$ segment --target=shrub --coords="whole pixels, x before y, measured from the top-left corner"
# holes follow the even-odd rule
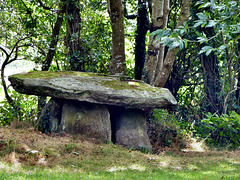
[[[196,124],[195,128],[196,132],[201,138],[205,139],[206,144],[210,146],[210,147],[221,148],[227,148],[231,150],[233,150],[240,147],[240,115],[235,112],[236,111],[232,111],[228,113],[230,114],[223,114],[220,116],[215,113],[216,114],[207,113],[206,118],[202,119],[200,124]]]
[[[149,120],[148,125],[148,133],[150,140],[150,141],[153,146],[153,153],[158,153],[164,147],[175,147],[179,149],[185,148],[186,144],[185,139],[186,141],[186,131],[180,128],[180,124],[177,120],[175,115],[174,114],[170,114],[163,110],[159,109],[156,110],[155,109]]]
[[[15,109],[5,100],[0,103],[4,105],[0,108],[0,125],[5,125],[9,124],[14,121],[19,121],[17,122],[24,121],[33,123],[37,114],[37,97],[35,96],[31,96],[25,95],[18,93],[15,91],[14,90],[12,91],[9,90],[9,95],[13,98],[15,102],[20,108],[19,112]]]

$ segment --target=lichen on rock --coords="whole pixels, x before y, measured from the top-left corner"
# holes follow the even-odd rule
[[[114,76],[98,75],[100,74],[81,72],[68,71],[66,72],[31,72],[22,74],[18,74],[10,76],[9,79],[11,83],[15,90],[21,93],[37,95],[44,96],[49,96],[57,98],[68,99],[91,102],[92,103],[113,105],[140,108],[156,108],[175,106],[177,105],[177,102],[168,89],[162,88],[153,87],[143,82],[128,79],[121,81],[118,77]]]

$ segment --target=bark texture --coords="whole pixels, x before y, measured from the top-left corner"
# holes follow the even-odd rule
[[[80,38],[81,26],[81,19],[79,5],[78,6],[79,1],[77,0],[71,0],[66,2],[66,25],[67,29],[66,44],[68,49],[68,53],[71,69],[71,70],[78,71],[84,71],[84,61],[81,57],[81,42]]]
[[[111,20],[112,32],[112,44],[111,55],[109,71],[111,75],[126,75],[126,69],[125,54],[124,27],[124,8],[121,0],[109,0],[107,1],[108,5],[108,12]]]
[[[139,81],[142,77],[142,72],[144,65],[146,53],[146,47],[145,42],[146,38],[146,34],[149,28],[149,25],[147,13],[146,0],[138,0],[138,6],[137,25],[136,36],[135,55],[135,79],[139,79]]]
[[[219,112],[221,115],[221,113],[223,110],[222,103],[220,102],[221,100],[222,99],[218,97],[218,94],[221,90],[220,80],[219,71],[217,67],[217,59],[216,55],[213,54],[215,53],[212,53],[208,56],[203,55],[203,56],[201,59],[201,64],[203,68],[203,72],[206,79],[204,84],[205,94],[206,101],[208,102],[207,104],[208,106],[206,107],[207,111],[212,113]]]
[[[150,36],[149,40],[149,44],[147,54],[147,58],[145,64],[145,73],[144,71],[145,77],[145,81],[150,84],[153,85],[156,78],[156,76],[161,68],[162,65],[164,60],[164,55],[165,47],[161,45],[160,46],[158,45],[159,41],[156,41],[156,36]],[[170,0],[151,0],[152,4],[150,4],[151,22],[150,32],[152,32],[158,29],[162,29],[167,27],[167,25],[169,13]]]
[[[150,39],[147,59],[145,67],[146,73],[146,77],[145,81],[146,81],[152,85],[162,87],[165,85],[170,74],[171,69],[174,63],[178,48],[173,48],[175,49],[170,50],[165,54],[165,47],[161,45],[157,45],[158,41],[155,40],[155,36],[154,36],[150,38]],[[160,28],[166,28],[167,26],[169,10],[169,6],[170,2],[169,0],[160,0],[162,1],[153,0],[152,9],[152,25],[151,29],[152,31],[156,30]],[[178,20],[177,27],[183,25],[183,23],[187,21],[189,17],[190,13],[190,9],[191,1],[185,0],[183,0],[182,3],[180,11],[180,15]]]
[[[56,49],[59,38],[58,39],[59,35],[60,29],[62,25],[63,19],[63,15],[62,10],[60,10],[57,15],[57,19],[54,27],[52,32],[52,36],[48,52],[46,57],[43,63],[42,67],[42,71],[48,71],[51,64],[54,56],[56,53]]]

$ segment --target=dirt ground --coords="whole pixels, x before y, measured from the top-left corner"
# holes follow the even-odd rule
[[[32,127],[15,124],[14,126],[4,127],[0,127],[0,157],[1,161],[13,164],[19,164],[27,166],[44,166],[51,167],[57,165],[63,165],[69,162],[83,163],[91,168],[97,168],[95,167],[90,167],[89,158],[93,162],[102,162],[102,168],[105,166],[111,166],[117,162],[123,164],[127,164],[133,161],[148,163],[148,165],[161,164],[163,160],[176,167],[183,167],[190,163],[196,163],[193,161],[202,161],[206,162],[209,160],[213,161],[218,161],[225,158],[234,160],[236,162],[240,163],[240,151],[228,152],[230,151],[205,151],[202,149],[198,151],[191,148],[183,150],[176,150],[169,148],[164,148],[160,154],[156,155],[147,155],[140,152],[125,149],[119,146],[98,144],[93,139],[87,140],[80,136],[72,136],[65,134],[57,134],[51,135],[43,134],[34,130]]]

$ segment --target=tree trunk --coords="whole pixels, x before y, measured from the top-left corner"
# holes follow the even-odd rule
[[[170,74],[170,72],[175,60],[178,48],[175,48],[168,51],[163,63],[162,62],[162,66],[157,66],[157,69],[161,69],[156,72],[157,74],[154,84],[156,86],[164,87],[164,86],[166,83]],[[183,26],[183,23],[187,21],[190,15],[190,12],[191,0],[183,0],[182,3],[182,5],[180,11],[180,15],[178,20],[177,27],[182,26]]]
[[[187,48],[185,48],[177,55],[178,59],[176,59],[172,68],[171,73],[169,77],[167,83],[166,81],[165,87],[168,88],[175,98],[176,96],[177,98],[178,91],[182,86],[184,83],[184,79],[190,70],[190,68],[194,62],[196,58],[194,58],[188,55],[188,51]],[[196,73],[192,72],[194,75],[192,76],[196,75],[194,74]],[[185,56],[187,55],[188,57]]]
[[[238,40],[238,45],[236,53],[238,57],[237,56],[237,61],[236,70],[235,70],[237,73],[237,88],[235,96],[236,96],[236,104],[238,107],[238,109],[236,110],[239,115],[240,113],[240,40]]]
[[[21,47],[27,46],[31,46],[29,44],[21,45],[18,44],[22,41],[23,41],[29,37],[25,37],[23,38],[17,40],[17,41],[11,50],[9,54],[6,49],[0,46],[0,49],[6,57],[1,66],[1,77],[3,89],[5,96],[6,99],[8,103],[12,106],[14,110],[16,110],[14,115],[19,119],[22,115],[21,108],[10,96],[8,93],[8,88],[5,79],[5,69],[7,65],[17,60],[18,58],[18,54],[20,46]],[[11,60],[10,58],[13,56],[13,57]]]
[[[142,76],[142,73],[144,65],[146,53],[146,47],[145,43],[146,39],[146,34],[149,28],[148,16],[147,15],[146,0],[138,0],[138,6],[137,25],[136,37],[135,52],[135,79],[141,80]]]
[[[164,60],[164,55],[165,47],[161,45],[159,47],[158,43],[160,42],[155,40],[156,36],[150,36],[149,38],[149,42],[147,54],[147,58],[145,64],[144,71],[145,69],[144,76],[144,80],[152,85],[153,85],[155,80],[156,76],[161,68]],[[153,4],[149,4],[151,16],[151,21],[150,32],[152,32],[158,29],[162,29],[167,27],[169,11],[170,11],[170,0],[153,0],[148,2]]]
[[[81,42],[80,38],[81,24],[81,19],[79,5],[79,0],[68,0],[70,1],[66,1],[66,21],[67,31],[66,42],[68,50],[69,62],[70,62],[71,70],[76,71],[84,71],[84,60],[85,59],[81,58]]]
[[[7,85],[5,79],[5,69],[10,58],[11,57],[7,54],[6,53],[6,58],[2,64],[1,69],[1,74],[2,86],[4,91],[5,97],[9,104],[15,108],[16,108],[15,104],[13,99],[9,96],[8,91]],[[5,52],[7,52],[6,50]]]
[[[125,53],[125,49],[124,30],[124,10],[123,5],[121,0],[107,0],[108,8],[108,12],[111,20],[112,32],[112,43],[111,56],[109,70],[110,74],[115,75],[113,74],[120,75],[126,75],[126,70]]]
[[[62,10],[59,10],[59,11],[57,15],[57,19],[55,25],[53,29],[51,40],[51,42],[49,48],[48,53],[42,66],[42,71],[48,71],[52,62],[53,58],[56,53],[56,49],[59,38],[58,39],[59,35],[60,29],[62,25],[63,19],[63,15]]]
[[[209,56],[203,55],[201,59],[202,62],[203,72],[206,79],[204,86],[205,92],[205,97],[207,104],[206,111],[209,112],[213,113],[217,112],[220,114],[221,114],[223,110],[222,103],[221,103],[219,98],[218,97],[218,93],[219,93],[221,89],[220,85],[220,81],[219,72],[217,66],[217,59],[216,55],[213,54],[215,53],[211,53]]]
[[[178,48],[175,48],[166,52],[168,53],[165,56],[165,47],[162,45],[156,45],[160,42],[155,40],[156,36],[151,36],[150,39],[148,50],[147,59],[145,65],[145,81],[151,84],[151,85],[163,87],[166,83],[170,74],[171,69],[175,60]],[[152,20],[151,31],[154,31],[160,28],[166,28],[168,20],[169,12],[170,1],[168,0],[163,0],[159,1],[157,0],[153,0],[151,8],[152,10]],[[176,27],[181,26],[182,26],[184,22],[188,20],[190,13],[190,9],[191,1],[185,0],[183,0],[181,6],[179,19]]]

